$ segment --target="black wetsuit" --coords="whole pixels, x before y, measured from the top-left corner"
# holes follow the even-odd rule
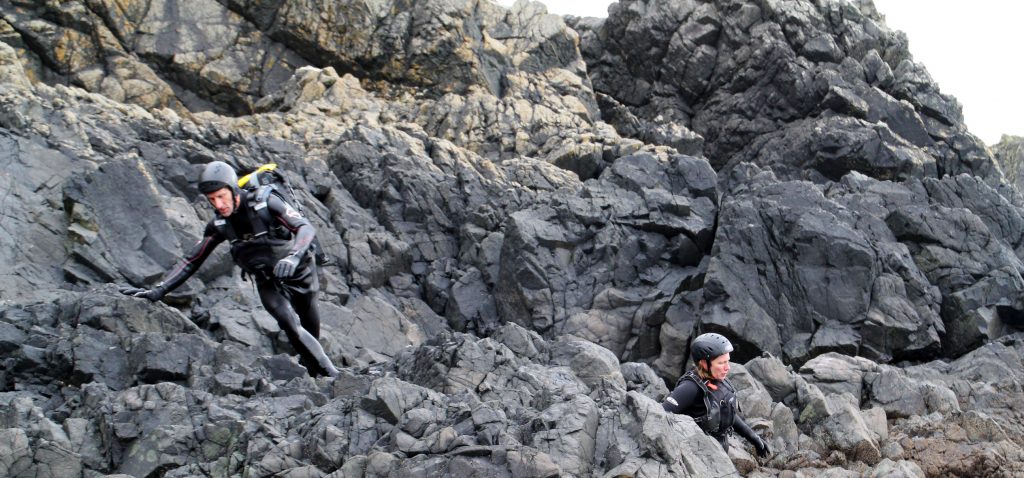
[[[207,224],[203,237],[177,266],[167,273],[156,287],[169,291],[179,286],[195,272],[217,246],[230,238],[224,232],[228,226],[235,236],[230,245],[232,258],[254,281],[263,306],[275,319],[312,374],[328,375],[336,370],[318,341],[320,326],[316,297],[319,287],[316,265],[309,248],[315,236],[315,229],[304,217],[275,194],[270,194],[265,203],[269,216],[276,223],[266,225],[267,233],[253,238],[253,221],[259,221],[258,214],[249,203],[252,193],[243,192],[241,201],[235,212],[227,218],[217,216]],[[290,255],[301,259],[294,274],[287,278],[274,278],[273,271],[278,261]]]
[[[715,380],[701,384],[697,382],[699,379],[694,372],[689,372],[680,379],[676,387],[662,404],[666,411],[685,414],[693,418],[707,434],[717,439],[725,451],[728,451],[728,435],[733,430],[756,446],[762,442],[760,438],[739,415],[734,388],[728,380]],[[713,410],[709,414],[708,405],[719,410]]]

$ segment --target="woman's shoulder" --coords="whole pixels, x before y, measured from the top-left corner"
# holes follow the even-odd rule
[[[691,371],[683,375],[677,382],[675,388],[678,390],[682,389],[683,390],[691,389],[696,390],[703,390],[703,387],[701,383],[701,379],[694,373]]]

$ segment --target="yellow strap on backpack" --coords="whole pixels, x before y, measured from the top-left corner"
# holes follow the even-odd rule
[[[256,170],[252,172],[241,177],[238,181],[238,187],[245,187],[252,177],[266,171],[272,171],[276,169],[277,165],[276,163],[269,163],[261,166]]]

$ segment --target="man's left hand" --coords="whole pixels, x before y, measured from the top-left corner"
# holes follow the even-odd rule
[[[758,456],[762,457],[766,457],[770,455],[770,450],[766,441],[762,437],[757,437],[757,441],[754,445],[756,449]]]
[[[119,292],[129,296],[147,299],[154,302],[159,300],[163,297],[165,293],[163,289],[159,287],[152,289],[139,288],[128,286],[119,287]]]
[[[288,278],[294,275],[300,261],[298,257],[290,255],[278,261],[274,268],[274,275],[279,278]]]

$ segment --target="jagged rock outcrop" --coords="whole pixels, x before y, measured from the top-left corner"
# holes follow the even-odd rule
[[[729,169],[745,161],[772,167],[781,178],[836,179],[853,170],[881,179],[903,179],[925,175],[968,173],[995,180],[1000,176],[981,142],[965,130],[959,104],[951,97],[940,92],[922,65],[910,58],[905,36],[884,26],[871,2],[725,1],[720,2],[625,0],[612,4],[608,20],[596,25],[580,21],[573,25],[581,30],[581,47],[595,91],[606,95],[606,102],[625,108],[616,115],[628,130],[638,123],[649,129],[670,128],[697,133],[704,141],[704,152],[716,170]]]
[[[1024,223],[1011,139],[989,151],[966,130],[955,99],[942,94],[868,2],[623,0],[605,20],[552,17],[537,3],[520,2],[507,10],[484,0],[449,2],[344,1],[321,6],[299,1],[89,2],[0,2],[0,303],[0,474],[15,476],[391,476],[483,473],[489,476],[702,476],[1018,474],[1022,456],[1019,425]],[[198,170],[212,159],[243,167],[278,162],[333,262],[321,271],[322,343],[345,373],[337,379],[309,379],[283,335],[223,252],[217,252],[187,284],[156,304],[117,295],[115,284],[150,285],[191,245],[212,213],[194,188]],[[658,403],[685,368],[689,338],[701,331],[723,331],[736,343],[733,373],[748,421],[771,442],[775,456],[759,462],[739,440],[727,456],[686,417],[666,416]]]
[[[998,143],[991,146],[992,152],[1007,178],[1007,182],[1015,186],[1018,192],[1022,190],[1022,181],[1021,166],[1024,161],[1024,138],[1019,136],[1003,135]]]

